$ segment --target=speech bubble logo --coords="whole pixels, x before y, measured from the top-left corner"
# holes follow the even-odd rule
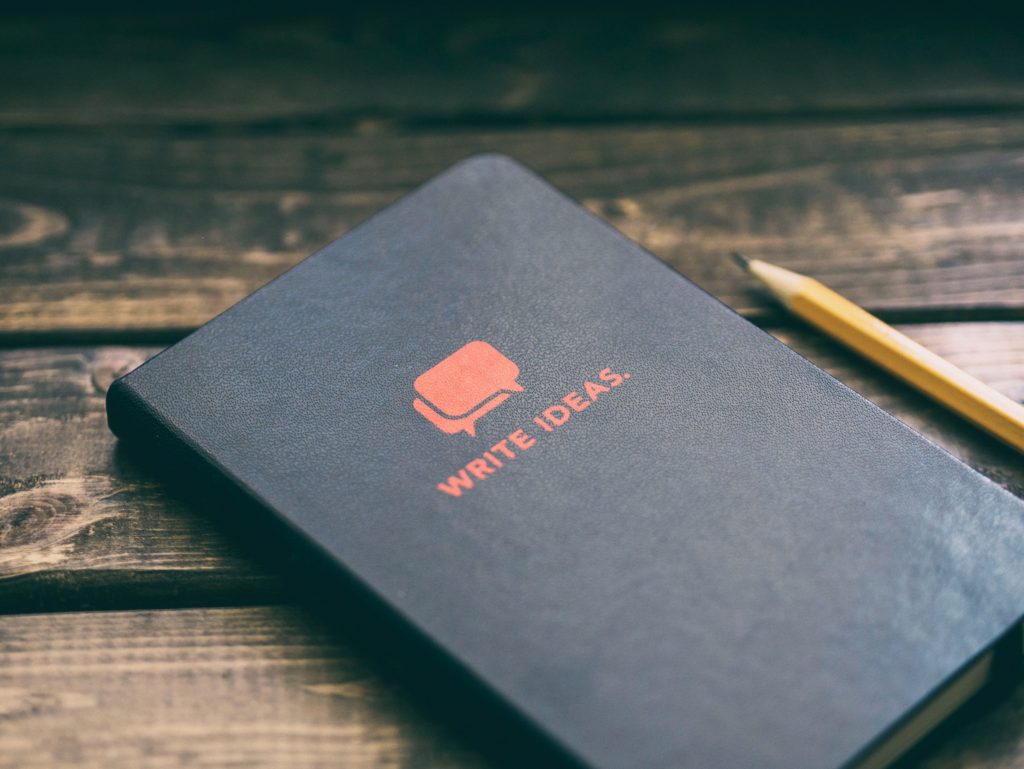
[[[468,343],[416,378],[413,385],[419,397],[412,402],[415,410],[444,432],[450,434],[464,432],[475,437],[475,422],[509,398],[512,393],[524,391],[517,381],[520,371],[518,365],[485,341],[476,340]]]

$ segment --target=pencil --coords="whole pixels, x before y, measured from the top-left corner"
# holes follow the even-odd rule
[[[818,281],[772,264],[733,253],[736,262],[765,285],[769,291],[791,312],[883,368],[987,432],[1024,453],[1024,406],[985,384],[943,358],[917,343]]]

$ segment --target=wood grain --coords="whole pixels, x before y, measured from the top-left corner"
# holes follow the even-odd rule
[[[0,125],[32,127],[138,125],[193,127],[244,123],[256,127],[386,120],[419,122],[569,119],[578,121],[850,111],[1007,108],[1024,106],[1024,65],[1019,54],[1019,12],[1009,19],[997,12],[951,15],[932,5],[923,12],[894,13],[891,4],[863,3],[855,7],[745,3],[716,12],[668,9],[591,5],[508,10],[460,5],[458,13],[397,8],[365,14],[343,5],[331,16],[249,6],[246,14],[211,11],[130,13],[119,6],[116,16],[68,14],[47,19],[8,17],[0,33]]]
[[[725,256],[734,248],[815,275],[867,307],[901,321],[1024,317],[1024,226],[1018,213],[1024,208],[1024,124],[1014,119],[972,119],[768,126],[568,128],[507,131],[281,135],[177,138],[126,135],[10,134],[0,144],[0,332],[9,342],[78,336],[109,342],[109,333],[175,335],[200,324],[443,168],[474,152],[498,149],[521,159],[691,278],[745,314],[764,317],[775,311]]]
[[[156,349],[111,348],[24,350],[0,352],[0,544],[0,611],[36,611],[75,607],[218,603],[273,599],[279,592],[275,580],[257,569],[198,512],[185,505],[158,480],[142,471],[117,445],[106,426],[103,397],[110,382],[154,354]]]
[[[287,594],[287,589],[233,539],[209,522],[218,510],[186,503],[117,448],[105,424],[103,392],[114,376],[148,357],[155,349],[99,347],[0,351],[0,493],[0,611],[41,611],[56,608],[201,605],[263,602]],[[813,332],[793,328],[775,332],[785,342],[979,470],[1016,493],[1024,496],[1024,472],[1018,455]],[[911,325],[903,330],[1018,400],[1024,400],[1024,323]]]
[[[39,615],[4,618],[0,631],[0,768],[11,769],[73,765],[77,767],[287,767],[470,767],[482,765],[472,751],[407,702],[400,689],[382,677],[346,644],[342,635],[331,633],[314,619],[294,608],[257,608]]]
[[[310,769],[322,767],[445,767],[469,769],[494,765],[475,751],[466,728],[439,726],[428,702],[410,701],[401,687],[382,672],[382,666],[348,644],[344,625],[330,629],[301,609],[275,606],[157,611],[75,613],[5,617],[0,630],[0,769],[27,769],[60,766],[106,769],[151,769],[188,766]],[[1005,699],[958,722],[905,769],[1007,769],[1024,765],[1024,687],[1022,683]]]

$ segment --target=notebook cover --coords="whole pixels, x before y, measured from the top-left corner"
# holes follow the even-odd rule
[[[160,442],[186,447],[312,541],[407,623],[579,761],[593,767],[820,769],[848,765],[1024,614],[1024,505],[742,318],[518,164],[501,156],[481,156],[459,163],[114,384],[107,399],[111,428],[146,449]]]

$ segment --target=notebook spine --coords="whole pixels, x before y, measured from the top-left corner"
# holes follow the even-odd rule
[[[247,490],[236,484],[213,465],[203,451],[192,444],[153,408],[146,401],[129,382],[131,374],[113,382],[106,394],[107,423],[110,429],[130,451],[131,459],[146,466],[156,474],[170,480],[187,475],[191,480],[189,491],[199,499],[227,499],[229,494],[235,501],[252,501]],[[237,505],[225,505],[223,509],[236,509]]]
[[[106,399],[107,422],[110,429],[116,436],[127,444],[134,446],[145,445],[147,453],[168,460],[182,461],[188,459],[192,453],[185,443],[145,402],[134,388],[123,377],[114,381],[107,392]]]

